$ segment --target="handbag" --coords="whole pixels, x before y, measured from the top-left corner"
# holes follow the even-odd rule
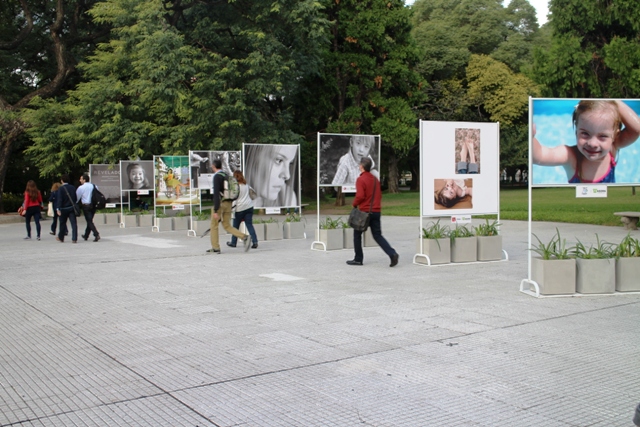
[[[25,216],[26,212],[26,211],[23,206],[20,206],[17,211],[20,216]]]
[[[251,187],[249,185],[249,196],[251,200],[255,200],[257,198],[257,194],[255,190]]]
[[[356,207],[353,208],[349,216],[348,223],[354,230],[358,231],[363,232],[367,230],[369,225],[370,215],[373,205],[375,193],[377,186],[377,179],[374,178],[374,187],[370,203],[370,208],[368,213],[360,210]]]
[[[48,202],[47,215],[49,217],[53,217],[54,215],[53,203],[52,202]]]
[[[76,217],[80,217],[81,213],[78,204],[71,199],[69,193],[65,187],[64,185],[60,188],[64,189],[65,193],[66,193],[69,200],[73,208],[73,212]]]

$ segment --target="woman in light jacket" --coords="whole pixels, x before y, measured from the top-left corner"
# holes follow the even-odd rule
[[[239,185],[239,194],[238,198],[235,202],[235,214],[233,222],[233,227],[238,229],[241,222],[244,221],[247,229],[251,237],[252,244],[251,248],[258,248],[258,241],[252,221],[254,206],[253,200],[251,196],[255,197],[255,191],[248,186],[242,172],[240,170],[236,170],[233,174]],[[231,241],[226,244],[231,247],[236,247],[237,241],[237,237],[233,235]]]

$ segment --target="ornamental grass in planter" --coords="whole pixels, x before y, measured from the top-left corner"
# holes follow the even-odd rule
[[[478,261],[494,261],[502,259],[502,236],[499,235],[499,228],[500,224],[495,220],[491,222],[487,219],[485,223],[474,227],[477,240],[477,257]]]
[[[283,239],[305,239],[305,225],[302,221],[303,217],[297,213],[289,213],[285,218],[283,226]]]
[[[572,249],[566,247],[566,239],[562,239],[558,230],[556,227],[556,233],[549,242],[544,243],[534,234],[537,241],[534,245],[531,250],[540,256],[531,258],[532,272],[532,280],[536,282],[539,286],[540,295],[550,295],[573,294],[576,292],[576,260],[570,256]]]
[[[439,221],[428,223],[426,227],[422,229],[422,238],[418,242],[418,252],[424,255],[428,256],[430,265],[439,264],[451,263],[451,250],[450,229],[446,226],[442,226]],[[420,245],[422,242],[422,249],[420,252]]]
[[[603,294],[615,292],[615,257],[616,245],[600,240],[596,233],[596,245],[586,247],[583,243],[579,241],[574,248],[574,255],[576,259],[577,274],[576,277],[576,292],[584,294]]]
[[[168,215],[161,211],[156,214],[155,219],[155,224],[158,229],[158,231],[172,231],[173,227],[173,220]]]
[[[147,210],[141,210],[138,216],[138,225],[141,227],[152,227],[153,225],[153,215]]]
[[[640,241],[629,234],[617,245],[615,253],[616,258],[615,279],[615,290],[621,292],[640,291]]]
[[[461,226],[457,226],[452,230],[450,231],[451,251],[451,262],[455,263],[472,262],[477,261],[477,239],[472,229],[468,229],[465,225]]]
[[[353,249],[354,247],[354,229],[350,226],[348,222],[343,222],[342,226],[343,228],[343,245],[344,249]]]
[[[334,219],[327,217],[319,223],[319,230],[316,230],[316,241],[324,242],[326,250],[332,250],[343,249],[344,245],[344,234],[342,224],[345,222],[340,218]]]
[[[283,229],[279,226],[279,222],[274,218],[270,218],[264,221],[265,229],[265,240],[283,240]]]
[[[137,213],[129,210],[125,210],[122,219],[122,224],[123,222],[125,228],[139,227],[138,226],[138,217]]]
[[[173,230],[188,230],[189,228],[189,218],[188,214],[183,211],[179,211],[173,218]]]
[[[191,225],[191,229],[197,234],[195,235],[203,236],[206,231],[210,229],[211,221],[211,209],[201,210],[195,213],[192,219]]]

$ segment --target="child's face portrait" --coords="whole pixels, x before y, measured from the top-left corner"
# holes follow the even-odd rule
[[[351,151],[352,155],[356,162],[358,162],[364,157],[368,156],[371,148],[373,144],[373,138],[366,136],[353,136],[350,143],[351,147]]]
[[[143,168],[139,166],[138,166],[131,168],[129,175],[129,179],[133,185],[134,186],[136,187],[140,187],[144,185],[145,177]]]
[[[295,159],[297,152],[297,146],[293,145],[291,146],[282,146],[274,154],[273,158],[268,160],[272,163],[270,166],[270,173],[269,186],[264,197],[269,200],[273,200],[277,199],[278,195],[286,185],[286,183],[290,178],[291,172],[290,174],[291,165]]]
[[[614,144],[615,130],[613,126],[614,120],[610,111],[593,111],[583,112],[578,119],[576,129],[576,135],[577,147],[580,153],[587,159],[593,161],[600,160],[608,156]]]

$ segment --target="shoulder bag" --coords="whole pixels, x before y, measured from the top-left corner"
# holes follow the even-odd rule
[[[73,213],[74,213],[76,217],[80,217],[81,214],[80,209],[77,203],[72,200],[65,186],[64,185],[60,188],[64,189],[65,193],[66,193],[73,208]]]
[[[377,186],[377,179],[374,178],[374,187],[370,203],[370,209],[368,213],[361,211],[358,207],[354,207],[351,212],[349,216],[348,222],[351,227],[355,230],[363,232],[366,231],[369,225],[370,214],[372,211],[375,193]]]

